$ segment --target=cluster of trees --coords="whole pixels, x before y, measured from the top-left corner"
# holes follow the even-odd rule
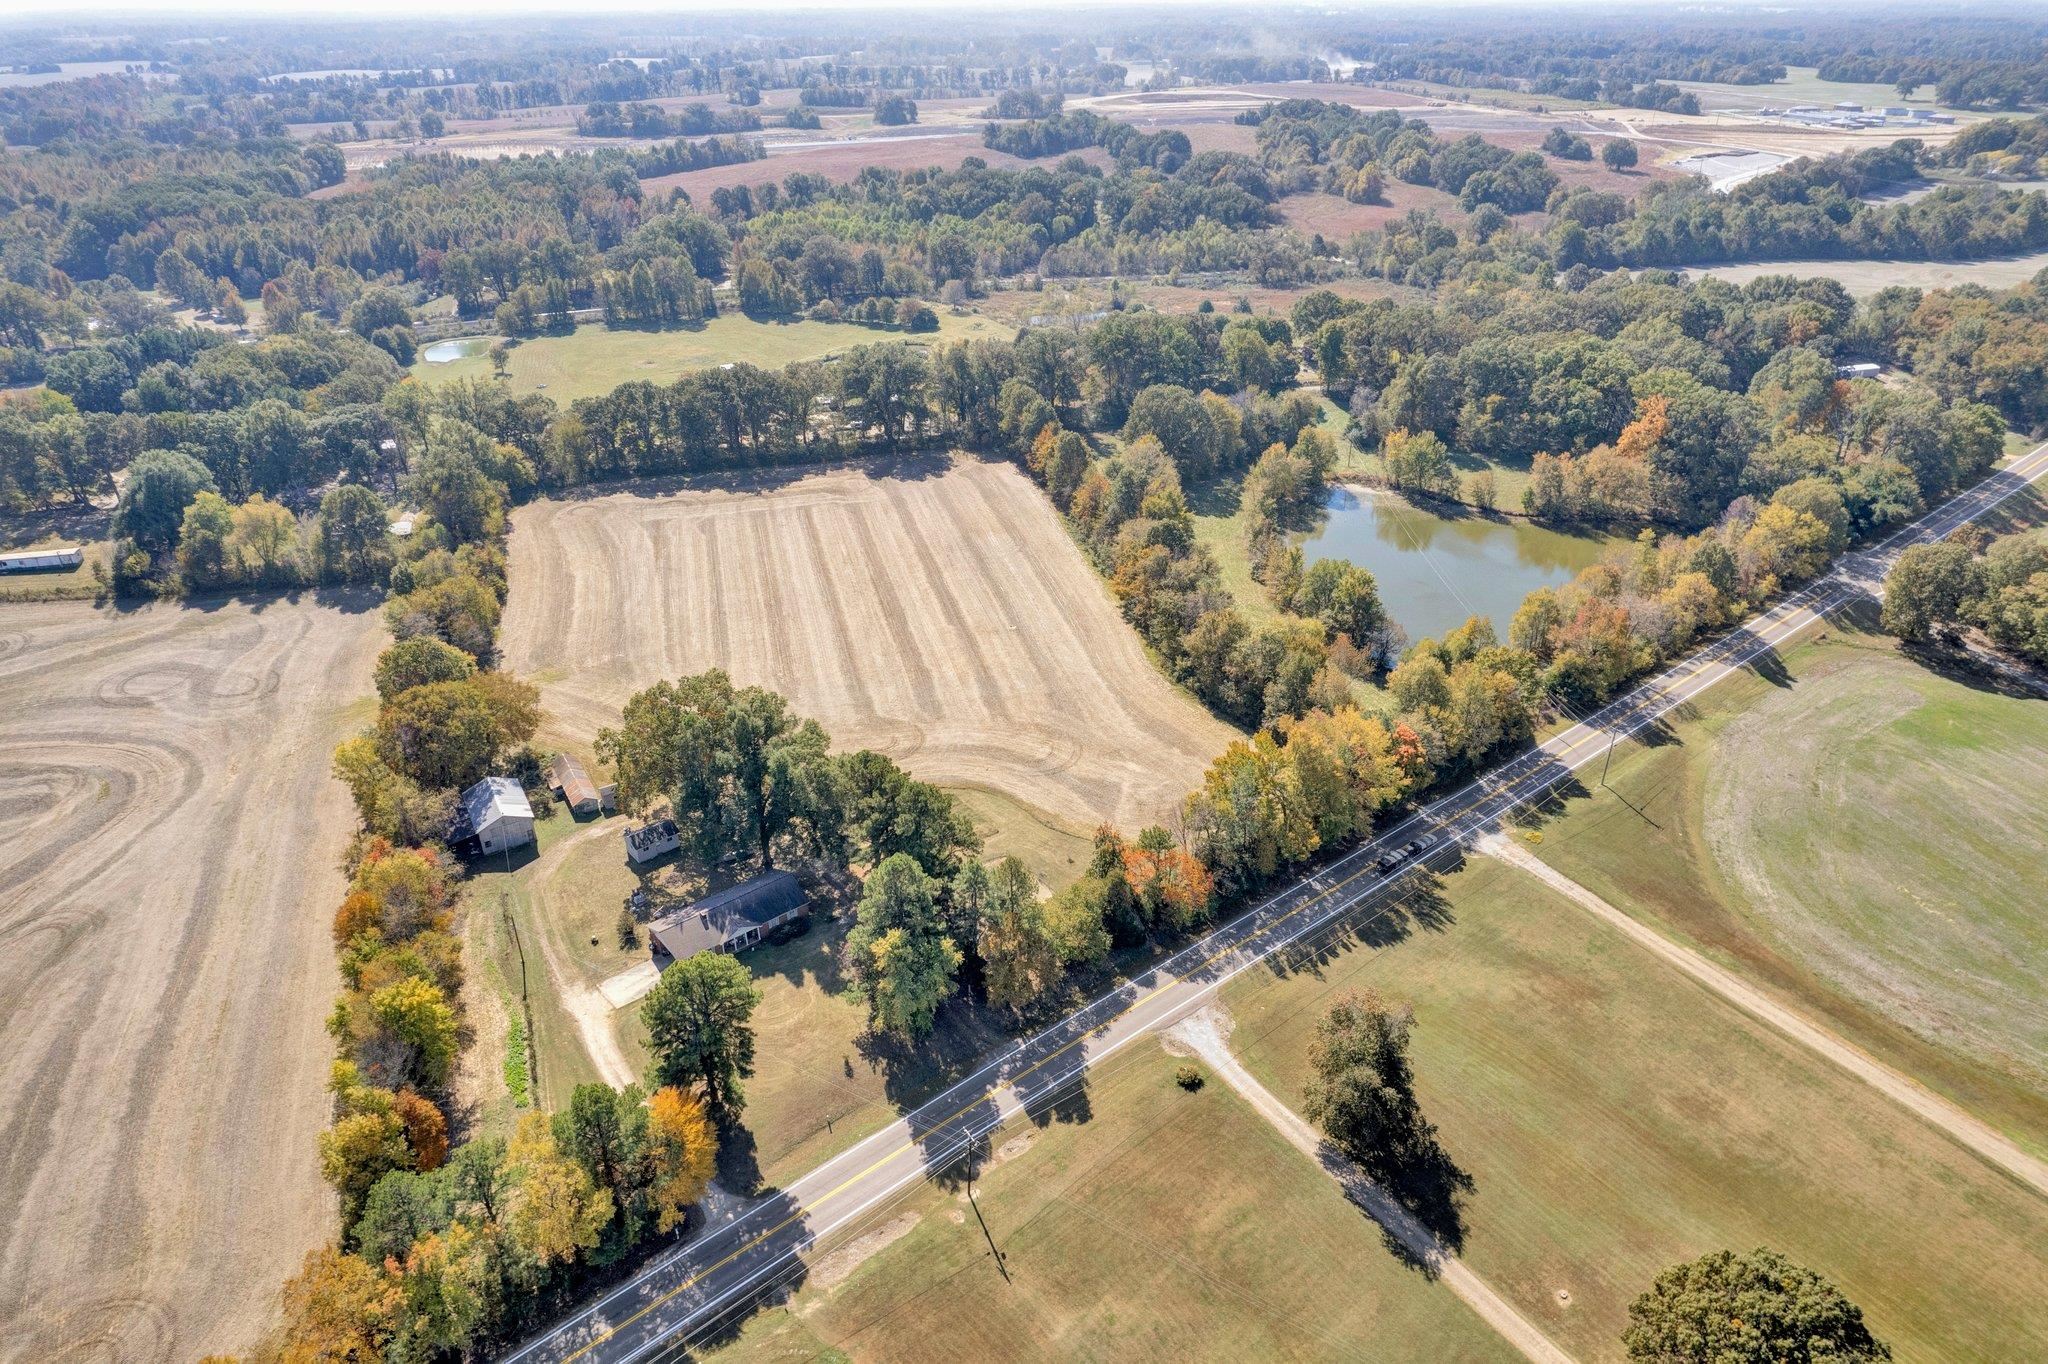
[[[825,731],[766,688],[738,687],[716,670],[645,689],[628,700],[619,728],[602,731],[597,751],[616,770],[621,807],[634,811],[667,806],[695,854],[708,862],[735,855],[770,866],[778,857],[868,868],[845,952],[848,974],[865,997],[876,1029],[912,1039],[929,1032],[942,1006],[959,991],[977,989],[997,1008],[1029,1014],[1059,998],[1066,974],[1154,931],[1181,932],[1207,920],[1214,888],[1206,869],[1161,829],[1147,829],[1132,846],[1104,828],[1086,878],[1050,903],[1041,903],[1035,880],[1015,858],[985,866],[972,825],[941,789],[912,779],[885,756],[871,751],[833,754]],[[742,1081],[751,1073],[752,1041],[744,1023],[756,1000],[745,968],[711,953],[671,966],[643,1008],[656,1056],[654,1081],[700,1086],[714,1113],[730,1117],[744,1104]]]
[[[2037,666],[2048,666],[2048,537],[2039,532],[2017,532],[1981,543],[1968,532],[1939,544],[1911,546],[1902,553],[1887,578],[1880,624],[1887,632],[1916,642],[1974,627],[1982,629],[1994,644]]]
[[[368,1083],[346,1063],[337,1063],[330,1087],[343,1116],[322,1142],[322,1169],[352,1191],[340,1241],[313,1252],[283,1290],[286,1358],[456,1360],[519,1337],[572,1298],[590,1270],[616,1263],[650,1239],[676,1230],[708,1187],[719,1140],[702,1101],[678,1087],[614,1090],[603,1084],[577,1085],[562,1111],[526,1113],[509,1140],[483,1136],[449,1150],[445,1134],[416,1138],[406,1090],[395,1095]]]
[[[2039,192],[1948,184],[1915,199],[1875,204],[1858,197],[1878,185],[1919,176],[1922,148],[1908,139],[1886,149],[1799,162],[1721,193],[1696,180],[1654,182],[1631,198],[1584,186],[1560,187],[1543,202],[1549,221],[1540,236],[1497,221],[1473,221],[1462,236],[1419,212],[1391,225],[1357,234],[1346,251],[1367,273],[1425,287],[1455,276],[1686,265],[1738,260],[1800,258],[1953,259],[2032,252],[2048,247],[2048,197]],[[1633,145],[1613,141],[1604,148],[1628,164]]]
[[[1567,521],[1652,521],[1693,528],[1711,524],[1742,494],[1764,497],[1801,478],[1824,477],[1839,485],[1859,529],[1890,522],[1981,472],[2001,449],[2002,414],[1975,398],[1972,368],[2018,362],[2017,351],[1944,345],[1940,357],[1957,370],[1944,379],[1924,336],[1949,321],[1915,294],[1856,302],[1834,281],[1769,277],[1741,286],[1647,274],[1603,278],[1575,291],[1537,287],[1448,287],[1429,305],[1349,301],[1316,292],[1298,303],[1293,323],[1331,393],[1349,401],[1358,441],[1382,440],[1390,477],[1399,486],[1448,497],[1458,492],[1450,448],[1532,465],[1526,511]],[[1937,396],[1837,378],[1836,357],[1868,353],[1905,357],[1918,345],[1930,350],[1923,372]]]
[[[2025,120],[1998,118],[1969,123],[1958,129],[1955,136],[1932,154],[1942,166],[1964,169],[1972,175],[1992,178],[2035,179],[2048,155],[2048,114]]]
[[[1349,105],[1297,98],[1265,105],[1238,115],[1236,121],[1256,128],[1260,162],[1290,192],[1315,188],[1358,202],[1381,203],[1388,179],[1438,188],[1459,197],[1461,206],[1470,211],[1486,203],[1511,214],[1541,209],[1558,181],[1537,153],[1514,153],[1472,134],[1450,143],[1436,137],[1425,122],[1407,119],[1391,109],[1367,113]]]
[[[694,138],[708,135],[758,131],[763,127],[759,115],[744,107],[715,110],[703,103],[691,103],[672,111],[655,104],[602,101],[588,104],[578,116],[576,127],[581,135],[596,137],[668,138]]]

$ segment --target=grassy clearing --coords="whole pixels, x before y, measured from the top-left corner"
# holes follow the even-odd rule
[[[784,323],[756,321],[737,313],[724,314],[699,326],[657,331],[607,328],[597,324],[580,325],[572,334],[527,339],[511,348],[506,381],[518,392],[544,391],[561,404],[606,393],[620,384],[640,380],[667,384],[687,372],[739,361],[773,369],[801,360],[822,359],[856,346],[891,340],[927,342],[1009,336],[1009,329],[982,317],[940,311],[940,331],[917,336],[842,323],[802,321]],[[427,383],[466,378],[488,379],[494,372],[487,352],[443,363],[416,362],[411,373]]]
[[[970,1359],[1176,1360],[1325,1359],[1355,1355],[1366,1340],[1375,1360],[1504,1360],[1514,1356],[1445,1289],[1400,1265],[1382,1246],[1377,1230],[1314,1164],[1287,1145],[1225,1086],[1212,1082],[1191,1095],[1173,1085],[1174,1059],[1149,1046],[1136,1049],[1092,1084],[1082,1122],[1016,1127],[995,1136],[996,1162],[975,1181],[975,1206],[961,1193],[928,1186],[871,1219],[901,1236],[851,1270],[829,1252],[813,1259],[812,1280],[787,1305],[762,1312],[715,1359],[843,1358],[910,1362]],[[976,1206],[1011,1275],[1006,1284],[991,1258]],[[1342,1288],[1329,1291],[1335,1266],[1342,1266]]]
[[[970,818],[983,843],[981,857],[989,862],[1014,855],[1026,864],[1048,892],[1056,892],[1083,875],[1093,851],[1093,830],[990,788],[979,786],[950,786],[948,792]]]
[[[1788,651],[1781,670],[1727,682],[1673,731],[1674,743],[1617,751],[1606,792],[1567,804],[1537,850],[1544,859],[1631,913],[1747,975],[1856,1044],[1982,1117],[2036,1153],[2048,1153],[2048,1026],[2039,1004],[2048,933],[2039,916],[2040,875],[2048,843],[2038,812],[2048,798],[2048,706],[1934,672],[1851,621],[1837,621],[1824,638]]]
[[[1475,1182],[1464,1206],[1464,1260],[1570,1352],[1584,1359],[1617,1359],[1627,1304],[1667,1265],[1716,1248],[1770,1245],[1834,1278],[1904,1359],[2031,1358],[2048,1349],[2048,1309],[2037,1289],[2048,1269],[2048,1206],[1863,1085],[1726,1004],[1524,875],[1480,859],[1412,902],[1406,917],[1382,919],[1284,975],[1263,970],[1232,985],[1224,998],[1239,1020],[1234,1042],[1252,1069],[1290,1101],[1302,1094],[1314,1018],[1341,991],[1369,986],[1416,1008],[1415,1063],[1424,1111],[1440,1126],[1444,1148]]]
[[[1982,114],[1938,104],[1931,83],[1920,86],[1903,98],[1892,84],[1821,80],[1815,67],[1788,67],[1785,79],[1761,85],[1739,85],[1710,82],[1677,81],[1679,86],[1698,95],[1703,112],[1719,108],[1750,109],[1766,106],[1782,108],[1798,104],[1818,104],[1826,107],[1842,101],[1861,103],[1867,108],[1914,107],[1953,113],[1968,119],[1982,118]]]

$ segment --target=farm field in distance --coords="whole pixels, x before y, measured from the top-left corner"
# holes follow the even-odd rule
[[[1769,275],[1788,275],[1803,279],[1828,277],[1839,281],[1852,296],[1864,299],[1894,285],[1930,290],[1975,285],[1989,289],[2008,288],[2032,279],[2048,266],[2048,252],[2028,255],[1967,261],[1817,260],[1766,262],[1700,267],[1688,270],[1689,274],[1711,276],[1738,285]]]
[[[670,481],[534,503],[515,514],[503,648],[508,668],[541,684],[544,705],[563,736],[589,741],[640,687],[713,666],[786,694],[797,712],[819,719],[840,749],[878,748],[927,781],[991,788],[1069,821],[1134,828],[1166,818],[1235,733],[1160,676],[1042,495],[1010,464],[922,457],[899,462],[680,485]]]
[[[762,322],[734,313],[723,314],[700,325],[658,331],[584,324],[570,334],[533,337],[511,347],[506,378],[514,392],[542,391],[560,404],[607,393],[620,384],[640,380],[666,385],[687,372],[736,361],[775,369],[797,361],[818,359],[861,345],[904,340],[928,342],[1010,337],[1012,329],[975,315],[958,315],[941,308],[938,332],[913,335],[850,324],[815,321]],[[470,355],[444,362],[416,361],[412,373],[427,383],[492,376],[487,342]]]
[[[9,1358],[171,1359],[250,1349],[275,1323],[276,1285],[332,1230],[335,1206],[311,1152],[330,1111],[323,1088],[332,1047],[323,1027],[334,976],[328,921],[342,881],[335,868],[353,821],[348,795],[328,774],[330,748],[364,714],[371,662],[384,636],[370,595],[322,605],[310,597],[107,611],[76,603],[6,606],[0,620],[0,1091],[10,1096],[0,1117],[0,1306]]]

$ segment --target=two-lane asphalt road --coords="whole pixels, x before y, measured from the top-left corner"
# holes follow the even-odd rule
[[[1590,716],[1430,805],[1045,1030],[1005,1048],[942,1094],[659,1261],[504,1358],[512,1363],[640,1360],[682,1348],[779,1280],[806,1250],[956,1157],[1012,1117],[1052,1106],[1081,1082],[1088,1068],[1189,1013],[1222,983],[1338,918],[1382,899],[1415,867],[1475,838],[1665,714],[1788,641],[1879,579],[1906,546],[1941,539],[2048,474],[2046,444],[1952,499],[1884,542],[1848,557],[1831,573],[1615,699]],[[1431,845],[1382,872],[1376,863],[1425,837]]]

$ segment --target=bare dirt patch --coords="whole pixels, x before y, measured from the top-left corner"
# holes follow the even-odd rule
[[[335,984],[327,921],[342,884],[336,865],[351,822],[346,793],[328,774],[328,753],[356,716],[382,630],[367,599],[325,606],[308,600],[112,612],[78,604],[0,607],[0,1095],[0,1311],[7,1359],[180,1360],[253,1347],[275,1321],[278,1284],[330,1229],[333,1202],[317,1173],[314,1139],[326,1119],[324,1015]]]
[[[542,701],[560,729],[586,735],[617,721],[624,700],[646,684],[715,666],[781,692],[826,727],[840,748],[876,747],[928,781],[993,788],[1067,819],[1134,827],[1167,817],[1234,733],[1161,678],[1042,495],[1008,464],[932,459],[685,488],[675,482],[530,506],[517,513],[511,549],[512,594],[502,636],[508,666],[522,674],[547,676]]]

